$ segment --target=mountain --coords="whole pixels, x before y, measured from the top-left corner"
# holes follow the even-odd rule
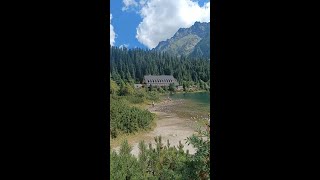
[[[195,22],[195,24],[188,28],[181,28],[175,33],[173,37],[165,41],[161,41],[153,50],[157,51],[171,53],[169,54],[180,56],[199,57],[210,58],[210,22],[206,23]]]

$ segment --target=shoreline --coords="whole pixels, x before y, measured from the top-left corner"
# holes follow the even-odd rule
[[[183,91],[178,91],[174,93],[210,93],[210,91],[202,90],[199,90],[195,91],[185,91],[187,92]]]
[[[169,139],[171,146],[177,147],[179,144],[179,140],[184,146],[184,151],[189,150],[189,154],[195,154],[195,149],[190,145],[185,144],[186,138],[190,136],[195,133],[195,127],[196,120],[195,122],[189,119],[180,117],[176,114],[170,111],[170,108],[183,102],[183,100],[172,100],[174,99],[169,100],[166,98],[161,98],[160,102],[156,103],[154,107],[148,104],[145,108],[152,113],[156,114],[156,118],[155,121],[156,125],[151,131],[138,133],[137,134],[125,136],[120,139],[126,138],[132,149],[131,153],[137,157],[139,152],[138,146],[139,142],[143,140],[147,144],[152,143],[153,147],[155,143],[153,138],[157,136],[162,136],[164,144]],[[119,145],[111,149],[118,152],[121,146]]]
[[[172,94],[190,93],[210,93],[210,91],[202,90],[197,90],[195,91],[185,91],[187,92],[183,91],[177,91]],[[160,94],[162,96],[164,96],[169,94],[169,95],[173,92],[169,92]]]

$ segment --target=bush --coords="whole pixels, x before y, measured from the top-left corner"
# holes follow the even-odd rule
[[[160,98],[159,93],[158,93],[154,91],[151,91],[147,93],[147,99],[152,101],[156,101],[160,100]]]
[[[135,104],[143,103],[144,102],[144,98],[143,97],[135,96],[128,96],[126,97],[129,102]]]
[[[160,87],[157,88],[158,92],[163,93],[166,91],[162,88]]]
[[[169,91],[174,92],[175,92],[175,86],[172,82],[169,86]]]
[[[110,128],[111,138],[116,138],[118,136],[117,129],[116,128],[112,128],[111,130]]]
[[[122,96],[125,96],[134,94],[135,91],[131,84],[122,82],[120,88],[119,92],[121,93],[118,93]]]
[[[187,143],[189,143],[193,145],[197,150],[197,152],[193,155],[191,160],[192,168],[195,172],[195,175],[201,178],[202,179],[210,179],[210,130],[208,129],[204,131],[198,130],[198,135],[194,135],[188,138],[187,139]]]
[[[140,166],[139,165],[138,160],[130,154],[132,147],[130,147],[127,141],[124,141],[121,146],[120,149],[119,156],[117,153],[113,152],[111,153],[110,160],[112,162],[110,165],[110,179],[113,180],[132,179],[132,180],[145,179],[143,176],[143,172]]]
[[[132,147],[131,148],[126,140],[121,145],[119,154],[112,152],[111,155],[110,168],[111,166],[110,177],[112,179],[188,179],[201,180],[210,179],[210,137],[208,133],[204,131],[187,139],[189,144],[190,143],[197,148],[196,154],[192,155],[183,151],[183,146],[180,141],[178,147],[171,147],[168,139],[166,145],[163,144],[161,136],[155,138],[156,144],[154,148],[150,143],[148,149],[146,144],[142,141],[139,144],[139,156],[136,158],[130,154]],[[205,140],[199,135],[204,135],[207,139]]]
[[[133,133],[138,131],[141,129],[148,129],[150,126],[155,117],[156,116],[147,110],[142,110],[138,108],[128,106],[126,102],[122,99],[120,99],[116,101],[111,99],[110,108],[110,120],[111,138],[115,138],[120,133]]]
[[[120,89],[118,85],[117,85],[115,81],[113,81],[110,77],[110,94],[114,94],[118,93],[119,89]]]

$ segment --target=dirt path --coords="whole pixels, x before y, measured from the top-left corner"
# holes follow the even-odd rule
[[[155,105],[155,107],[150,106],[148,109],[151,112],[156,114],[157,116],[156,122],[156,126],[154,130],[143,135],[140,140],[144,140],[148,144],[151,142],[154,146],[154,137],[161,135],[163,144],[166,145],[168,138],[171,146],[178,146],[180,140],[184,147],[185,152],[188,148],[190,154],[195,154],[195,149],[190,145],[185,144],[186,138],[191,136],[195,131],[195,122],[188,119],[179,117],[175,114],[169,111],[176,105],[184,102],[177,100],[175,101],[164,101],[160,103]],[[128,143],[133,146],[132,155],[138,156],[139,151],[138,147],[139,141],[135,140]],[[120,147],[118,146],[113,150],[119,151]]]

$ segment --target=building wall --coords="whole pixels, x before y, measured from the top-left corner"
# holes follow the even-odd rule
[[[149,83],[146,85],[151,86],[149,85],[156,86],[168,86],[171,84],[167,83]]]

